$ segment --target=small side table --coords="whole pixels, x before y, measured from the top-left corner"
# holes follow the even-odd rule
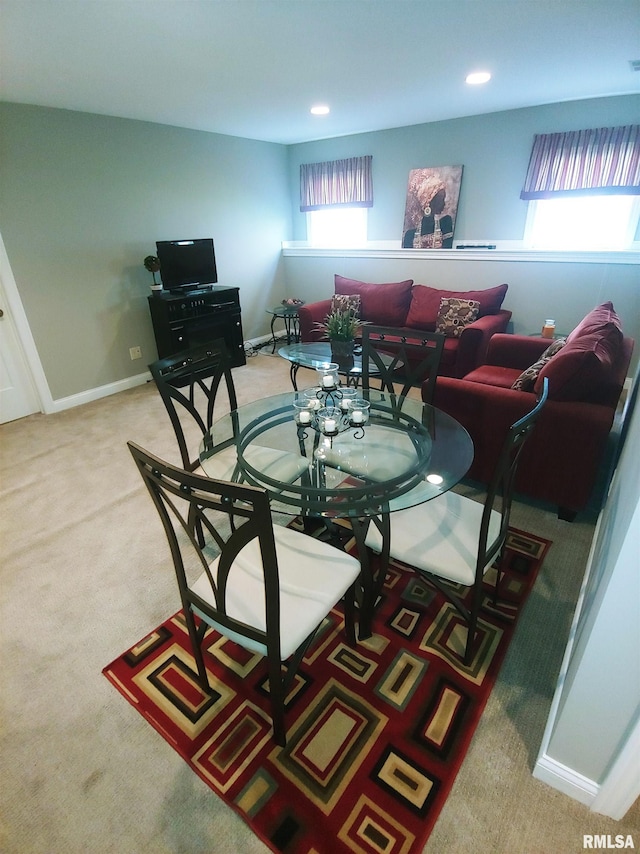
[[[298,343],[300,339],[299,318],[299,305],[288,305],[280,304],[266,311],[272,315],[270,327],[272,342],[272,353],[274,353],[276,348],[277,340],[274,329],[275,322],[279,319],[284,322],[287,344]]]

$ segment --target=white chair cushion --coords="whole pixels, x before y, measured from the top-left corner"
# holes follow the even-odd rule
[[[484,505],[450,491],[417,506],[391,513],[391,529],[390,554],[394,558],[448,580],[470,586],[474,583],[479,541],[479,532]],[[374,525],[370,525],[365,544],[379,553],[382,547],[381,535]],[[488,542],[492,542],[499,534],[501,517],[497,511],[492,511],[489,527]]]
[[[280,582],[280,627],[282,660],[287,660],[345,593],[360,573],[360,562],[355,558],[324,542],[276,524],[274,531]],[[230,572],[227,593],[227,613],[232,617],[261,630],[266,631],[265,599],[262,564],[258,541],[254,538],[240,553]],[[223,634],[247,648],[266,655],[266,646],[229,631],[203,615],[198,609],[194,609],[199,616]],[[192,591],[215,607],[215,602],[208,577],[204,572],[191,587]],[[218,559],[210,565],[215,580]]]
[[[339,438],[335,440],[331,449],[327,449],[324,459],[327,464],[358,477],[377,482],[385,481],[415,469],[417,462],[417,454],[408,436],[396,430],[375,425],[369,425],[365,427],[367,433],[366,452],[355,440],[346,445],[342,445]]]
[[[309,467],[309,460],[297,454],[269,448],[257,447],[247,448],[247,461],[257,470],[270,477],[285,483],[293,483]],[[214,479],[225,481],[233,481],[237,463],[237,455],[235,446],[230,446],[213,455],[204,461],[202,468],[208,476]]]

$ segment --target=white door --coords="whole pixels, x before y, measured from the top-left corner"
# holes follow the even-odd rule
[[[21,345],[16,325],[11,315],[4,282],[8,271],[6,265],[0,263],[0,423],[11,421],[42,410],[40,404],[34,381]]]

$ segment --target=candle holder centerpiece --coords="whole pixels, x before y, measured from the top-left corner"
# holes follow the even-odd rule
[[[332,363],[327,363],[318,369],[319,385],[305,390],[297,395],[293,403],[294,419],[302,438],[306,437],[306,430],[310,428],[330,439],[351,428],[355,429],[354,436],[361,439],[364,435],[364,427],[369,420],[370,402],[359,397],[357,389],[340,386],[336,366]]]
[[[343,411],[336,407],[324,407],[318,411],[317,418],[319,431],[325,436],[329,437],[333,437],[337,436],[343,424]]]

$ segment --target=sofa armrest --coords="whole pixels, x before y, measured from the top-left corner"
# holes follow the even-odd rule
[[[484,363],[486,364],[523,370],[534,364],[551,343],[550,339],[544,339],[533,336],[497,334],[490,339]]]
[[[511,311],[501,310],[495,314],[483,316],[467,326],[463,331],[459,339],[458,352],[456,357],[455,372],[456,377],[463,377],[483,362],[490,342],[495,334],[504,332],[511,317]]]
[[[300,328],[300,338],[301,342],[310,342],[322,340],[325,337],[323,331],[314,324],[318,323],[322,323],[330,312],[331,302],[331,298],[306,305],[300,306],[298,311]]]

